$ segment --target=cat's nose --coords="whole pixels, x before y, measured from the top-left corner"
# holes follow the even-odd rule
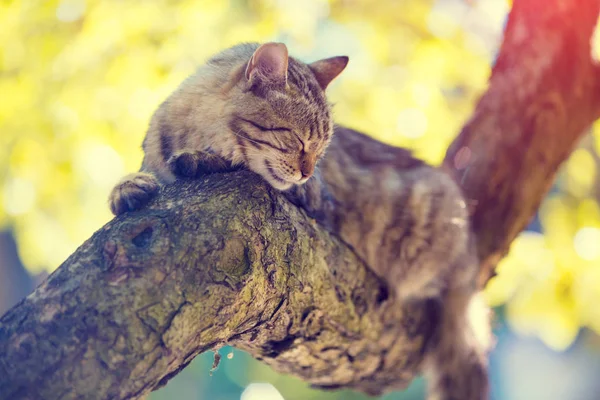
[[[300,165],[300,169],[302,176],[302,178],[306,178],[311,176],[313,174],[315,166],[315,163],[313,162],[309,159],[306,158],[301,161]]]

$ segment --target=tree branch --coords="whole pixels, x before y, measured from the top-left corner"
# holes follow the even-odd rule
[[[592,62],[590,41],[600,10],[600,2],[596,0],[573,1],[515,0],[506,29],[504,40],[491,76],[489,88],[479,101],[472,118],[449,148],[443,165],[462,187],[472,207],[472,225],[478,240],[479,255],[482,262],[480,278],[482,285],[490,278],[497,263],[506,253],[512,240],[525,228],[553,183],[555,173],[585,132],[587,127],[600,116],[600,68]]]
[[[79,248],[45,283],[0,319],[0,399],[113,398],[138,398],[165,383],[200,353],[230,343],[283,372],[292,373],[316,385],[329,388],[344,387],[375,394],[405,386],[417,373],[438,312],[435,304],[425,303],[400,309],[388,300],[385,287],[351,250],[249,172],[236,172],[223,179],[217,175],[194,182],[180,182],[165,189],[146,209],[114,219]],[[448,151],[445,167],[452,172],[474,204],[473,225],[478,237],[485,278],[533,213],[551,183],[553,175],[587,125],[599,116],[600,100],[598,69],[590,61],[589,39],[599,8],[597,0],[571,2],[540,0],[516,0],[504,42],[486,94],[481,98],[474,116]]]
[[[112,220],[74,253],[44,284],[0,320],[0,399],[111,398],[136,398],[158,387],[187,365],[199,353],[230,344],[247,351],[280,371],[293,373],[314,384],[328,387],[345,386],[371,393],[410,382],[416,372],[429,331],[427,313],[436,310],[426,305],[403,311],[386,303],[386,289],[346,246],[330,235],[250,172],[229,173],[227,181],[217,174],[198,182],[184,182],[168,188],[145,210]]]

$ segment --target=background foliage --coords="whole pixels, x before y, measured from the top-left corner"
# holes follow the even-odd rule
[[[0,227],[14,231],[22,261],[31,273],[53,270],[86,238],[110,219],[106,198],[113,184],[124,174],[137,170],[142,160],[141,144],[150,116],[159,103],[206,58],[226,47],[244,41],[285,41],[292,55],[307,61],[334,55],[350,55],[350,65],[328,92],[335,103],[336,120],[391,144],[410,147],[419,156],[433,163],[440,163],[446,149],[472,111],[487,82],[509,7],[507,0],[390,0],[375,2],[368,0],[201,0],[127,2],[114,0],[4,1],[0,3]],[[597,335],[600,331],[600,179],[596,174],[600,151],[600,123],[596,125],[563,168],[556,185],[528,230],[518,238],[485,292],[491,305],[501,306],[499,321],[505,316],[512,331],[498,325],[499,343],[493,363],[496,397],[515,399],[560,398],[560,383],[546,397],[536,397],[543,385],[535,386],[535,374],[522,384],[518,369],[504,367],[517,361],[562,378],[568,399],[584,398],[595,385],[585,374],[586,368],[599,364]],[[322,394],[291,378],[279,376],[237,350],[231,360],[224,356],[224,365],[209,379],[210,357],[201,358],[165,389],[151,397],[237,399],[250,382],[269,381],[288,399],[357,399],[363,397],[347,393]],[[242,398],[278,399],[280,395],[271,386],[249,386]],[[513,332],[538,338],[552,350],[571,350],[558,356],[536,342],[515,338]],[[557,359],[577,375],[570,378],[561,370],[547,370]],[[418,382],[406,394],[389,397],[409,399],[419,395],[423,386]],[[538,364],[524,355],[533,350]]]

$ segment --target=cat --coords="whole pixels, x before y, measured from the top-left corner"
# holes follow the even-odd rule
[[[260,175],[274,188],[281,190],[305,183],[312,175],[317,161],[321,158],[333,132],[330,110],[324,91],[331,81],[341,73],[348,63],[348,57],[342,56],[329,58],[306,64],[288,56],[287,46],[280,43],[267,43],[261,46],[254,44],[241,44],[228,49],[213,57],[175,91],[154,113],[143,146],[145,154],[140,172],[126,176],[114,187],[109,199],[111,211],[116,215],[139,208],[156,194],[160,185],[173,182],[177,176],[194,177],[200,174],[236,167],[246,167]]]
[[[437,339],[427,350],[422,369],[428,380],[428,400],[480,400],[488,398],[487,354],[490,332],[477,336],[469,314],[476,307],[486,316],[487,309],[480,300],[476,282],[478,264],[464,199],[458,186],[442,171],[414,158],[408,150],[386,145],[356,131],[333,124],[330,107],[325,96],[325,89],[346,67],[349,58],[340,56],[305,64],[289,56],[285,45],[278,43],[237,45],[216,55],[180,86],[154,114],[143,146],[145,153],[141,171],[124,178],[111,193],[110,202],[113,213],[118,214],[139,208],[155,194],[161,184],[173,182],[178,176],[191,177],[245,167],[262,176],[267,182],[348,244],[390,287],[397,303],[437,300],[443,310],[438,323]]]
[[[297,186],[285,192],[289,200],[326,226],[346,243],[391,287],[398,303],[433,300],[441,307],[434,343],[427,350],[422,368],[428,382],[428,400],[484,400],[489,398],[489,385],[487,369],[487,356],[492,343],[488,309],[477,287],[479,265],[465,201],[460,189],[446,173],[415,158],[406,149],[389,146],[351,129],[336,125],[327,153],[320,162],[315,176],[302,186]]]

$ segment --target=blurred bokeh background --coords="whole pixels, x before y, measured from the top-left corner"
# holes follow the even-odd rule
[[[153,109],[199,64],[217,51],[242,41],[285,41],[293,55],[305,61],[341,54],[351,56],[349,67],[328,91],[335,104],[336,120],[391,144],[410,147],[418,156],[437,164],[472,111],[479,95],[484,91],[510,7],[508,0],[164,0],[146,1],[92,0],[0,1],[0,6],[0,314],[28,292],[48,273],[55,269],[76,247],[111,218],[106,199],[113,184],[126,173],[138,170],[142,157],[140,145]],[[517,239],[486,290],[487,299],[497,312],[495,327],[498,340],[491,362],[494,400],[590,400],[600,398],[600,305],[600,179],[597,174],[600,157],[600,124],[596,124],[560,171],[555,185],[526,232]],[[220,367],[211,374],[212,354],[202,355],[164,388],[152,394],[149,399],[273,400],[320,399],[366,399],[362,395],[346,392],[319,392],[294,378],[279,375],[242,352],[225,347]],[[417,380],[406,392],[387,395],[384,399],[423,399],[424,382]]]

